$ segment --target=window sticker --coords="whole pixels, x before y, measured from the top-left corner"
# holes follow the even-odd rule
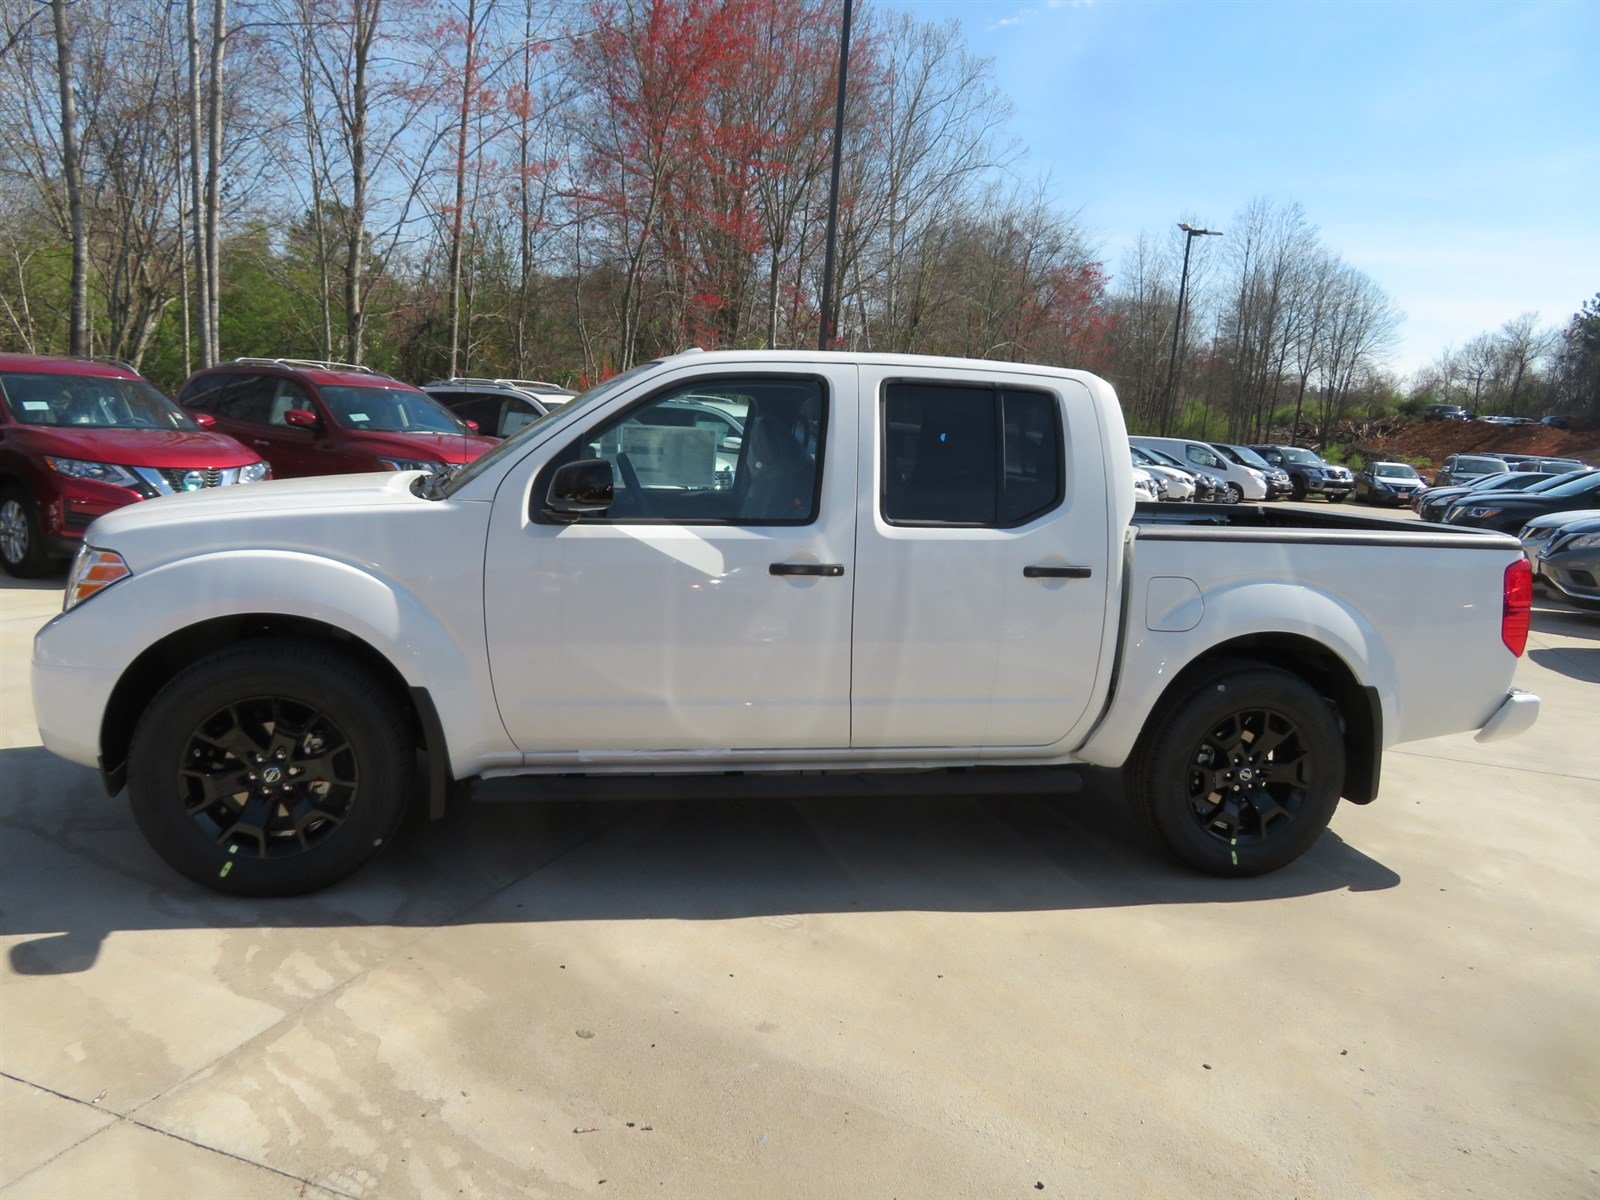
[[[353,412],[349,414],[349,420],[353,422],[368,422],[370,419],[367,413],[361,412]]]
[[[21,406],[24,410],[31,411],[50,411],[50,405],[48,402],[40,401],[25,401],[21,401]]]

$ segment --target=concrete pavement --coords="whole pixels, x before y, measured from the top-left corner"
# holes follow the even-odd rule
[[[1143,843],[1121,811],[1115,775],[1101,772],[1073,799],[464,807],[436,825],[417,824],[355,880],[314,898],[268,903],[228,901],[187,884],[146,850],[121,799],[107,800],[94,775],[40,750],[27,694],[28,641],[59,604],[59,582],[28,588],[0,576],[0,942],[0,1197],[1020,1196],[1591,1197],[1600,1180],[1600,620],[1542,605],[1517,680],[1546,699],[1540,724],[1524,739],[1488,746],[1451,736],[1390,753],[1378,803],[1340,808],[1331,831],[1300,863],[1266,879],[1225,883],[1172,869]]]

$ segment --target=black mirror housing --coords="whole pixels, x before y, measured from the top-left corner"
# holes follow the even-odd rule
[[[560,522],[572,522],[587,514],[604,512],[612,506],[614,499],[614,481],[612,463],[603,459],[585,459],[563,465],[555,472],[543,505],[543,515]]]

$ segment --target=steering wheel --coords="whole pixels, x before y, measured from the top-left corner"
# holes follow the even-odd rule
[[[637,473],[626,452],[618,451],[615,462],[630,496],[634,499],[636,510],[642,515],[646,512],[647,501]]]

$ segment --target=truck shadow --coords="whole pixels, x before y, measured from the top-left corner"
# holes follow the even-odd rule
[[[811,913],[894,911],[1000,912],[1273,900],[1341,890],[1376,891],[1398,885],[1396,873],[1327,832],[1302,860],[1270,876],[1236,881],[1199,876],[1168,864],[1133,825],[1124,808],[1116,772],[1092,771],[1077,796],[783,801],[709,801],[693,798],[649,804],[563,802],[458,806],[439,822],[412,821],[388,851],[348,881],[315,896],[274,901],[224,899],[175,875],[146,848],[123,798],[107,799],[93,773],[32,748],[0,750],[0,870],[7,882],[0,932],[12,940],[10,968],[22,975],[68,974],[92,969],[104,940],[113,933],[193,928],[250,929],[392,926],[420,928],[551,921],[772,918]]]

